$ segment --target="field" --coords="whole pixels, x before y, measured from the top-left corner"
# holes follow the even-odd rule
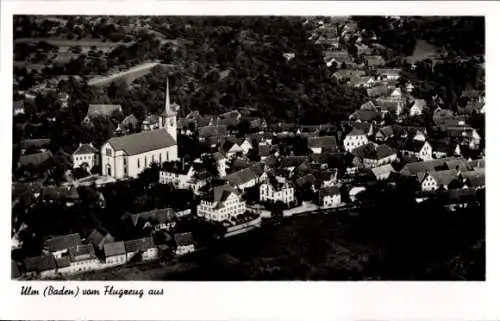
[[[146,63],[136,66],[124,71],[117,72],[113,74],[106,76],[100,76],[90,79],[88,83],[90,87],[91,86],[108,86],[111,82],[122,79],[129,83],[133,82],[134,80],[144,76],[150,73],[153,68],[160,64],[156,62],[149,62],[151,63]]]
[[[434,63],[439,60],[440,60],[440,56],[439,49],[426,41],[422,40],[417,40],[417,42],[413,54],[410,56],[404,57],[411,63],[413,63],[427,59],[431,59]]]

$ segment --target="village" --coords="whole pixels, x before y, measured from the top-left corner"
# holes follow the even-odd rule
[[[439,198],[447,211],[455,211],[473,204],[485,188],[485,145],[484,128],[478,126],[478,119],[485,119],[485,91],[471,88],[463,91],[453,109],[447,108],[441,96],[423,97],[403,67],[389,66],[380,52],[384,50],[374,34],[366,45],[356,23],[349,20],[342,24],[319,21],[308,39],[321,49],[326,67],[335,69],[331,76],[344,86],[366,92],[366,98],[344,119],[315,124],[268,119],[251,106],[238,107],[226,112],[207,114],[176,102],[175,73],[166,73],[161,85],[164,101],[159,113],[148,113],[142,121],[132,113],[124,115],[122,105],[90,102],[81,126],[93,125],[93,119],[110,118],[123,114],[109,138],[99,145],[83,140],[65,158],[71,167],[59,182],[21,175],[12,182],[12,277],[23,279],[70,278],[80,274],[123,266],[156,262],[168,264],[208,246],[220,239],[228,238],[260,228],[263,224],[278,224],[283,218],[298,215],[335,215],[339,212],[371,207],[372,200],[367,196],[373,189],[398,188],[403,184],[418,204]],[[50,152],[51,138],[38,136],[34,134],[19,141],[20,155],[16,168],[55,171],[49,164],[62,155]],[[24,89],[13,104],[13,117],[21,117],[29,112],[24,107],[38,95]],[[38,90],[56,91],[61,108],[67,108],[70,94],[58,90],[57,79],[55,87],[37,85]],[[58,235],[48,219],[58,217],[58,229],[69,233]],[[296,60],[295,52],[283,52],[283,60]],[[61,212],[41,219],[37,214]],[[416,63],[406,68],[411,71],[418,68]]]

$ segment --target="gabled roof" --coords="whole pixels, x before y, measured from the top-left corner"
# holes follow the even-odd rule
[[[425,141],[416,140],[412,139],[405,139],[405,140],[402,146],[401,145],[401,150],[408,151],[416,152],[420,152],[426,143]]]
[[[171,147],[176,145],[176,141],[172,137],[164,128],[151,131],[146,131],[134,134],[118,137],[114,137],[108,140],[108,143],[116,150],[123,150],[128,155],[136,155],[155,150]]]
[[[234,185],[237,186],[244,184],[258,177],[258,176],[252,168],[245,168],[243,169],[238,171],[230,174],[224,177],[224,181],[225,180]]]
[[[123,241],[120,241],[116,242],[108,243],[104,244],[104,252],[106,257],[110,257],[113,256],[126,254],[125,246]]]
[[[354,128],[346,135],[349,136],[362,136],[367,134],[363,131],[364,130]]]
[[[332,186],[330,187],[322,188],[319,192],[319,194],[320,198],[324,198],[326,196],[339,195],[340,193],[340,191],[338,187],[336,186]]]
[[[461,174],[463,178],[467,180],[470,186],[475,187],[480,187],[485,186],[485,170],[484,168],[476,170],[464,172]]]
[[[367,88],[366,91],[368,96],[371,97],[376,97],[388,94],[389,92],[389,87],[385,85],[379,85],[371,88]]]
[[[370,159],[380,160],[390,156],[396,154],[394,150],[388,146],[384,144],[385,145],[380,145],[369,151],[365,158]]]
[[[95,148],[94,148],[92,144],[79,144],[79,146],[75,151],[73,154],[74,155],[93,154],[97,153],[99,151]]]
[[[87,238],[87,240],[95,246],[100,247],[102,242],[112,242],[115,240],[114,239],[108,232],[101,228],[96,228],[91,232]]]
[[[309,148],[329,148],[336,149],[337,147],[337,141],[335,136],[322,136],[318,137],[310,137],[308,138],[308,142]]]
[[[165,208],[161,209],[156,209],[154,210],[130,215],[134,226],[137,226],[139,220],[150,221],[150,220],[155,221],[159,223],[164,223],[172,221],[175,217],[175,211],[171,208]]]
[[[451,160],[464,159],[460,157],[445,157],[447,158],[436,159],[428,161],[408,163],[409,164],[404,165],[400,172],[405,175],[411,175],[409,176],[417,175],[417,173],[428,172],[435,171],[437,167],[440,167],[446,165],[446,162]]]
[[[428,175],[434,178],[434,179],[437,183],[438,186],[446,186],[455,179],[457,179],[458,172],[454,169],[449,170],[432,172],[431,172],[426,175]]]
[[[139,239],[124,241],[125,250],[128,253],[132,252],[145,251],[151,248],[155,247],[152,237],[147,237]]]
[[[72,262],[86,260],[94,259],[96,258],[93,246],[90,244],[86,244],[84,245],[78,245],[69,249],[69,252],[70,258]]]
[[[41,148],[49,145],[51,141],[50,138],[44,138],[40,139],[25,139],[21,141],[20,145],[22,149],[27,149],[32,147],[37,148]]]
[[[39,166],[44,163],[48,160],[53,157],[52,153],[49,151],[44,151],[46,152],[42,152],[33,154],[25,155],[21,155],[19,159],[19,163],[24,166],[30,165],[30,164],[34,166]]]
[[[63,250],[66,250],[70,248],[78,245],[82,245],[82,242],[79,234],[77,233],[73,233],[75,234],[71,234],[60,236],[55,237],[50,239],[46,241],[47,247],[50,252],[55,252]]]
[[[55,269],[57,267],[55,258],[51,255],[43,255],[35,257],[31,257],[24,259],[23,263],[27,272],[40,272]]]

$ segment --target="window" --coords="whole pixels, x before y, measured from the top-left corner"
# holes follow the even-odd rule
[[[145,154],[144,159],[144,167],[147,167],[148,166],[147,161],[147,157]]]
[[[169,154],[167,151],[166,156],[166,161],[169,161]]]
[[[161,166],[162,160],[162,155],[160,152],[159,156],[159,160]]]
[[[139,169],[140,167],[140,160],[138,157],[137,161],[137,165]]]
[[[108,148],[106,150],[106,156],[110,156],[111,158],[112,154],[112,150]]]

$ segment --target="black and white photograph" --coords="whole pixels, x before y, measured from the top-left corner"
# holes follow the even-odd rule
[[[11,276],[12,280],[126,281],[486,281],[485,126],[485,16],[396,16],[392,15],[298,16],[276,15],[243,16],[115,15],[18,15],[13,16],[11,219]]]

